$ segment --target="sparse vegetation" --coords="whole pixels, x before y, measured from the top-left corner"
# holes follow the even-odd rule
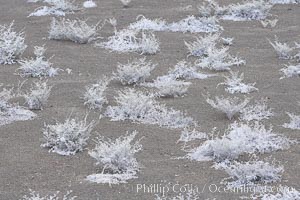
[[[24,95],[26,102],[26,103],[31,110],[39,110],[43,109],[47,102],[52,88],[52,86],[48,86],[47,83],[48,82],[35,82],[33,87],[30,90],[30,92]]]

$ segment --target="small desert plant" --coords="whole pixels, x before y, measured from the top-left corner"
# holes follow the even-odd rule
[[[19,200],[74,200],[78,197],[74,196],[73,197],[69,196],[71,195],[72,191],[68,191],[65,195],[61,196],[62,195],[59,195],[59,192],[56,192],[56,193],[52,195],[42,196],[38,193],[32,190],[30,190],[30,192],[29,196],[26,195],[22,197],[23,198]],[[62,197],[60,199],[60,196]]]
[[[276,36],[274,43],[269,40],[269,42],[272,46],[276,52],[280,60],[281,59],[290,59],[294,56],[291,55],[295,48],[294,47],[290,47],[287,43],[283,43],[279,42],[277,37]]]
[[[93,174],[88,176],[87,179],[88,180],[99,183],[117,183],[121,182],[122,183],[127,181],[127,178],[136,178],[136,175],[139,170],[140,166],[135,157],[136,153],[142,150],[142,145],[137,140],[133,145],[132,143],[138,131],[134,131],[130,134],[125,135],[127,136],[122,136],[118,138],[114,141],[111,140],[105,141],[104,138],[98,138],[95,149],[89,151],[89,155],[97,161],[95,165],[99,165],[103,166],[102,174]],[[124,179],[120,178],[123,177]]]
[[[234,116],[235,115],[241,112],[244,107],[249,103],[249,99],[243,99],[243,100],[237,97],[229,98],[231,97],[226,98],[222,96],[220,97],[216,96],[214,100],[207,98],[206,102],[214,108],[224,113],[225,113],[229,120],[231,120]]]
[[[105,96],[105,92],[110,81],[111,80],[103,76],[102,80],[101,80],[96,83],[86,87],[86,91],[83,98],[85,102],[84,101],[84,105],[86,105],[91,109],[97,109],[101,110],[103,105],[104,104],[108,102]]]
[[[201,17],[209,17],[214,16],[218,14],[217,11],[221,7],[219,7],[218,3],[213,0],[205,0],[202,4],[197,7]]]
[[[53,18],[51,24],[49,32],[49,39],[58,40],[69,40],[80,44],[84,44],[89,43],[98,39],[99,37],[97,32],[99,28],[99,22],[95,25],[91,26],[86,23],[86,21],[78,19],[72,20],[63,18],[59,20]]]
[[[46,104],[48,100],[52,87],[47,85],[47,82],[35,82],[33,87],[31,88],[29,93],[24,95],[26,102],[26,103],[31,110],[41,110]]]
[[[254,105],[249,105],[245,107],[245,108],[241,110],[241,114],[240,117],[242,120],[249,121],[255,120],[258,121],[265,119],[269,119],[270,117],[274,116],[272,109],[268,108],[268,107],[265,100],[263,99],[262,99],[258,101],[255,101]]]
[[[181,20],[177,22],[174,22],[168,25],[168,30],[174,32],[186,32],[197,33],[202,32],[206,33],[217,32],[223,29],[222,28],[222,27],[216,23],[218,23],[218,20],[214,17],[200,17],[200,18],[193,16],[188,16],[188,17]]]
[[[295,4],[300,3],[300,0],[270,0],[271,3],[276,4]]]
[[[188,189],[188,191],[187,191],[182,194],[181,193],[176,196],[172,197],[166,197],[164,193],[163,192],[163,196],[156,195],[156,196],[155,200],[200,200],[199,193],[200,192],[196,190],[198,189],[192,190],[193,189]],[[208,200],[210,199],[206,199],[204,200]]]
[[[153,64],[149,61],[146,61],[146,58],[142,58],[140,59],[135,59],[131,62],[129,62],[126,64],[118,64],[117,71],[117,72],[113,74],[114,78],[115,79],[120,81],[123,85],[127,85],[138,84],[145,82],[146,78],[147,78],[151,75],[151,71],[155,69],[156,65],[157,64]]]
[[[161,31],[166,31],[168,27],[166,21],[162,19],[156,19],[152,20],[145,17],[141,15],[137,17],[137,21],[133,23],[130,24],[128,28],[131,29],[138,30]]]
[[[265,126],[257,122],[252,125],[243,123],[234,123],[229,126],[229,128],[222,137],[212,138],[206,141],[198,147],[191,150],[187,156],[187,158],[194,160],[201,161],[206,161],[213,160],[219,162],[221,161],[238,159],[241,155],[245,154],[262,153],[268,153],[274,151],[281,150],[289,148],[291,144],[296,142],[285,137],[272,132],[272,128],[266,129]]]
[[[120,31],[115,31],[115,35],[109,37],[107,42],[102,42],[95,45],[97,46],[114,51],[121,52],[135,52],[143,54],[155,54],[160,51],[159,42],[158,40],[153,33],[149,32],[142,31],[140,32],[136,30],[124,29]]]
[[[186,82],[181,80],[177,80],[170,76],[166,75],[167,76],[161,76],[156,79],[153,83],[149,83],[143,84],[148,87],[152,87],[157,89],[160,96],[163,97],[178,97],[183,96],[187,93],[188,89],[191,84],[191,82]]]
[[[233,161],[229,163],[221,163],[214,166],[218,169],[226,170],[225,171],[230,177],[225,179],[223,183],[227,184],[227,187],[232,188],[238,188],[246,186],[248,187],[252,187],[259,184],[267,184],[277,182],[281,180],[281,175],[284,171],[284,167],[279,164],[276,164],[275,160],[271,161],[262,161],[252,158],[250,161],[244,162]]]
[[[47,76],[52,77],[56,75],[57,75],[59,69],[57,68],[53,68],[52,66],[53,64],[49,61],[50,59],[47,60],[44,55],[46,49],[43,46],[41,47],[36,46],[35,48],[34,55],[35,53],[35,58],[25,59],[20,60],[19,63],[22,65],[17,70],[21,72],[18,74],[22,77],[35,77],[33,78],[40,77],[38,78]]]
[[[282,79],[288,77],[288,78],[292,77],[296,77],[294,76],[299,77],[300,75],[300,64],[296,65],[293,65],[287,66],[279,71],[283,72],[284,76],[280,78]]]
[[[97,4],[92,0],[88,0],[83,3],[83,7],[88,8],[92,8],[97,7]]]
[[[291,114],[293,113],[288,113],[286,114],[290,117],[290,121],[289,123],[285,123],[283,126],[283,127],[292,129],[296,130],[300,130],[300,117],[299,115]]]
[[[120,0],[124,7],[127,8],[128,7],[130,2],[132,1],[130,0]]]
[[[266,1],[262,0],[251,0],[253,1],[248,1],[243,4],[231,4],[227,6],[223,7],[219,7],[217,11],[216,11],[218,15],[222,16],[222,19],[227,20],[239,21],[252,20],[260,20],[264,19],[268,16],[270,11],[272,7],[272,5]]]
[[[65,14],[69,14],[74,12],[75,11],[79,10],[78,6],[76,5],[74,5],[74,1],[68,0],[43,0],[41,1],[50,5],[50,7],[46,6],[44,6],[37,8],[34,12],[29,15],[29,17],[34,16],[57,15],[58,16],[65,16]],[[34,0],[32,0],[35,2],[38,2]]]
[[[95,125],[94,121],[87,123],[87,116],[82,120],[72,118],[68,118],[62,123],[57,122],[53,125],[45,125],[43,132],[44,139],[45,143],[40,146],[48,148],[50,152],[54,152],[61,155],[73,155],[78,152],[83,151],[83,148],[87,145],[87,141],[93,128]]]
[[[202,132],[197,131],[195,128],[191,130],[190,130],[187,128],[185,128],[181,133],[180,139],[176,142],[178,143],[179,142],[186,142],[184,143],[189,142],[195,140],[199,140],[206,139],[208,138],[207,134]]]
[[[217,85],[224,85],[226,86],[225,90],[230,93],[232,94],[237,93],[247,94],[251,92],[259,90],[255,87],[254,87],[256,83],[254,83],[246,84],[242,82],[244,78],[244,74],[242,72],[239,76],[239,73],[237,72],[230,71],[230,75],[232,76],[224,76],[226,81]]]
[[[215,75],[205,74],[197,72],[197,68],[193,66],[192,65],[192,64],[183,60],[184,61],[179,61],[174,67],[168,71],[168,76],[174,79],[186,80],[195,79],[205,79],[213,76]]]
[[[233,43],[234,38],[228,38],[230,37],[226,38],[223,38],[222,36],[221,40],[223,45],[227,46],[231,46]]]
[[[185,42],[185,44],[189,51],[189,55],[203,57],[201,56],[206,56],[208,53],[208,49],[215,47],[216,43],[216,42],[219,38],[220,34],[210,34],[210,35],[202,37],[203,36],[196,37],[196,41],[190,42]]]
[[[152,94],[146,94],[142,92],[131,89],[125,89],[127,90],[120,91],[115,99],[117,103],[117,106],[109,106],[106,111],[106,115],[112,118],[113,121],[131,120],[135,122],[139,122],[147,124],[158,124],[156,125],[172,128],[184,128],[195,124],[194,120],[190,117],[186,117],[182,112],[169,108],[162,104],[160,104],[155,100],[155,96]]]
[[[16,32],[13,27],[14,26],[14,22],[13,22],[9,25],[0,25],[0,64],[14,64],[16,61],[23,53],[27,47],[27,46],[24,41],[25,41],[24,34],[23,32]]]
[[[237,57],[235,57],[231,56],[228,52],[229,48],[228,47],[219,49],[212,47],[213,48],[208,48],[207,55],[208,56],[198,59],[195,63],[197,67],[202,68],[206,68],[217,71],[221,71],[230,70],[230,67],[235,66],[245,65],[245,61]]]

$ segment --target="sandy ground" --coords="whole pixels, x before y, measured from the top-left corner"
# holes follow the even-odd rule
[[[78,200],[141,199],[154,199],[154,193],[137,192],[137,184],[180,184],[192,184],[202,190],[201,199],[212,198],[227,200],[237,199],[245,194],[214,192],[214,184],[222,187],[219,181],[228,176],[223,172],[211,168],[212,162],[194,162],[184,159],[172,159],[185,154],[176,143],[180,135],[180,131],[126,122],[111,122],[107,119],[102,119],[93,131],[92,139],[99,135],[114,138],[123,135],[127,131],[137,130],[140,137],[145,137],[142,141],[144,150],[137,154],[138,161],[143,165],[137,179],[130,180],[128,184],[123,184],[111,186],[107,185],[90,183],[84,180],[86,176],[95,172],[94,160],[87,154],[87,150],[74,156],[66,157],[60,156],[40,147],[42,137],[41,133],[44,123],[53,123],[55,119],[62,121],[71,113],[76,116],[82,116],[88,112],[81,99],[85,86],[94,82],[103,75],[110,75],[116,68],[118,62],[127,62],[128,59],[141,56],[133,53],[116,54],[100,48],[95,48],[92,44],[81,45],[70,42],[54,41],[49,41],[47,32],[52,17],[26,17],[40,4],[27,4],[25,0],[0,0],[0,24],[9,24],[13,19],[18,30],[25,28],[26,36],[26,42],[29,46],[23,57],[33,56],[32,50],[33,46],[45,44],[48,49],[47,56],[55,55],[51,62],[62,69],[71,68],[74,72],[70,75],[65,72],[49,80],[49,84],[54,85],[47,107],[42,111],[37,112],[38,118],[32,121],[18,122],[0,127],[0,200],[7,200],[19,199],[31,189],[44,195],[60,191],[64,193],[69,190],[73,190],[73,194],[78,196]],[[295,139],[300,137],[298,132],[282,128],[281,125],[289,120],[286,111],[300,114],[300,109],[296,102],[300,100],[300,84],[298,78],[290,78],[279,80],[281,76],[279,71],[287,61],[280,61],[266,39],[277,35],[281,40],[291,43],[300,39],[300,5],[278,5],[273,7],[271,14],[280,18],[277,26],[272,29],[263,28],[259,21],[239,22],[224,21],[220,22],[224,29],[222,36],[235,38],[234,44],[230,49],[231,53],[238,55],[246,60],[247,64],[238,70],[245,73],[245,82],[257,82],[258,91],[247,95],[255,100],[265,97],[269,99],[269,104],[277,115],[264,123],[267,125],[272,124],[275,131]],[[180,19],[191,14],[197,14],[196,6],[198,1],[188,0],[144,0],[136,1],[127,9],[123,8],[118,0],[97,0],[98,7],[81,11],[68,17],[73,18],[89,18],[91,24],[114,16],[118,21],[118,28],[124,28],[140,14],[150,18],[161,17],[170,22]],[[187,97],[172,99],[160,99],[161,102],[177,109],[182,110],[199,122],[202,130],[208,132],[215,126],[221,131],[231,123],[221,114],[208,106],[202,95],[208,92],[213,96],[225,94],[224,88],[220,87],[216,88],[217,84],[222,81],[223,77],[214,77],[206,80],[194,80]],[[161,52],[153,56],[148,56],[152,61],[159,64],[152,77],[166,73],[178,61],[187,58],[187,52],[183,41],[193,39],[193,34],[158,32],[156,34],[161,42]],[[285,168],[282,184],[300,189],[300,157],[299,144],[285,151],[271,153],[272,157],[282,162]],[[18,64],[7,66],[0,66],[0,82],[6,85],[17,85],[18,81],[25,80],[14,74]],[[113,82],[110,86],[108,98],[113,104],[113,97],[118,89],[123,88],[119,83]],[[110,26],[106,26],[100,32],[103,37],[110,36],[113,30]],[[90,112],[89,119],[97,119],[99,112]],[[184,11],[180,8],[192,5],[192,9]],[[24,89],[28,87],[33,79],[29,79],[25,84]],[[89,142],[88,149],[94,148],[93,142]],[[223,1],[226,3],[234,1]],[[171,191],[168,195],[172,196]]]

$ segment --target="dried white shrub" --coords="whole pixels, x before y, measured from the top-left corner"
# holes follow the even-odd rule
[[[124,85],[128,85],[144,83],[146,79],[150,76],[152,71],[154,70],[157,65],[152,63],[151,61],[146,61],[146,60],[145,56],[144,58],[136,59],[126,64],[123,64],[119,63],[117,67],[117,71],[113,74],[114,79],[118,80],[119,81]]]
[[[171,108],[167,108],[164,104],[160,104],[155,100],[155,96],[152,94],[146,94],[142,92],[131,89],[127,89],[118,92],[118,96],[115,99],[117,103],[117,106],[109,106],[106,111],[106,116],[110,117],[112,121],[116,121],[131,120],[137,122],[148,124],[154,124],[165,127],[172,128],[184,128],[195,124],[195,121],[190,117],[186,117],[182,112],[175,110]]]
[[[295,48],[294,47],[290,47],[287,43],[283,43],[279,42],[277,37],[276,36],[274,43],[269,40],[269,42],[272,46],[276,52],[280,60],[281,59],[290,59],[294,57],[291,55]]]
[[[257,185],[274,183],[281,180],[281,175],[284,171],[283,166],[273,160],[274,161],[261,161],[256,159],[249,160],[251,161],[243,162],[233,161],[228,163],[224,162],[215,165],[215,168],[224,170],[230,177],[225,179],[223,183],[227,185],[228,188],[234,188],[249,187],[253,187]]]
[[[227,46],[231,46],[233,43],[234,38],[228,38],[230,37],[226,38],[223,38],[222,36],[221,41],[222,39],[222,44]]]
[[[219,40],[220,34],[218,33],[216,34],[210,34],[206,36],[200,36],[196,37],[196,41],[190,42],[185,42],[186,47],[188,48],[189,54],[189,55],[203,57],[201,56],[206,56],[208,55],[208,51],[210,48],[214,48],[216,45],[217,40]]]
[[[166,31],[168,27],[167,24],[167,22],[163,19],[155,19],[153,20],[149,19],[142,15],[139,15],[136,20],[138,20],[135,22],[130,24],[128,28],[130,29],[139,30],[146,30],[151,31],[149,30],[156,31]]]
[[[31,120],[35,118],[36,116],[36,114],[24,108],[17,105],[12,105],[14,104],[9,103],[9,100],[15,96],[12,89],[8,90],[4,88],[1,92],[0,90],[0,126],[4,125],[9,124],[15,121],[22,121]]]
[[[130,0],[120,0],[123,5],[125,8],[129,6],[129,3],[132,1]]]
[[[187,191],[182,194],[181,193],[174,197],[169,197],[156,195],[156,196],[155,200],[200,200],[199,193],[200,192],[195,190],[189,189],[187,190],[189,191]],[[202,199],[205,200],[209,200],[211,199]],[[212,200],[216,200],[214,199],[213,199]]]
[[[101,110],[104,104],[108,102],[105,96],[105,92],[109,83],[110,83],[110,79],[106,78],[108,77],[104,77],[96,83],[88,86],[86,88],[86,92],[85,92],[83,97],[84,101],[84,105],[86,105],[91,109],[97,109]]]
[[[44,147],[49,148],[49,152],[53,152],[62,155],[67,155],[65,156],[73,155],[78,152],[81,152],[87,144],[87,141],[93,128],[95,124],[94,120],[87,124],[87,116],[82,120],[74,118],[68,118],[62,123],[57,122],[53,125],[45,125],[43,131],[44,143],[40,146]]]
[[[207,56],[199,59],[195,63],[197,67],[202,68],[207,68],[211,70],[220,71],[230,70],[230,67],[244,65],[246,62],[240,58],[231,56],[228,52],[229,48],[227,47],[225,48],[218,49],[216,48],[209,48],[207,52]]]
[[[262,153],[267,153],[279,150],[288,149],[295,141],[289,139],[285,137],[278,134],[272,132],[272,128],[266,129],[265,126],[255,121],[254,125],[247,124],[241,123],[235,123],[231,124],[229,128],[222,137],[214,138],[206,141],[198,147],[192,150],[188,153],[187,158],[194,160],[201,161],[208,161],[213,160],[219,162],[221,161],[238,159],[241,155],[245,154]]]
[[[268,20],[270,19],[267,19],[260,21],[263,27],[266,28],[269,26],[272,28],[274,28],[276,25],[278,21],[278,19]]]
[[[42,110],[43,108],[46,104],[50,95],[50,94],[52,87],[47,85],[47,82],[35,82],[33,87],[30,88],[30,92],[26,94],[24,94],[24,97],[26,101],[26,103],[31,110]]]
[[[177,22],[174,22],[168,25],[168,30],[174,32],[187,32],[196,33],[203,32],[208,33],[213,32],[217,32],[223,29],[220,25],[216,24],[218,23],[218,20],[214,17],[202,17],[188,16],[188,17]]]
[[[170,76],[167,75],[165,76],[156,77],[158,78],[152,83],[147,83],[143,84],[144,86],[156,88],[158,91],[159,96],[164,97],[179,97],[183,96],[187,93],[188,89],[191,84],[191,82],[186,82],[181,80],[177,80]]]
[[[184,142],[186,143],[191,141],[198,140],[206,139],[208,138],[207,134],[196,130],[195,128],[191,130],[187,128],[183,128],[185,129],[182,132],[181,130],[181,135],[178,141],[177,140],[177,144],[179,142]]]
[[[258,101],[255,101],[254,105],[249,105],[245,107],[245,108],[241,110],[240,118],[243,120],[248,121],[257,120],[255,121],[260,121],[264,119],[268,119],[273,116],[274,116],[274,112],[273,114],[272,109],[267,106],[266,101],[265,99],[262,99]]]
[[[115,35],[109,37],[107,42],[102,42],[95,45],[97,46],[114,51],[125,53],[123,52],[135,52],[143,54],[155,54],[160,51],[160,47],[159,46],[160,44],[158,40],[153,33],[149,32],[142,31],[140,32],[136,30],[124,29],[120,31],[115,31]]]
[[[197,79],[205,79],[216,75],[210,74],[205,74],[198,72],[197,68],[190,63],[184,60],[180,61],[179,61],[173,68],[168,71],[168,76],[174,79],[186,80]]]
[[[251,83],[247,84],[243,83],[244,77],[244,73],[241,73],[240,76],[238,72],[229,71],[231,76],[224,76],[225,78],[225,82],[220,83],[217,85],[224,85],[226,86],[225,90],[231,94],[237,93],[248,94],[254,91],[258,91],[258,88],[254,87],[256,83]]]
[[[246,1],[245,3],[241,4],[239,3],[235,4],[231,4],[227,6],[222,7],[218,7],[217,13],[222,19],[227,20],[239,21],[254,20],[260,20],[264,19],[271,14],[269,14],[269,13],[273,5],[266,1],[262,0],[253,0],[251,1]]]
[[[287,113],[287,114],[290,118],[290,122],[288,123],[283,124],[283,127],[292,129],[296,130],[300,130],[300,115],[296,115],[291,113]]]
[[[135,156],[136,153],[142,150],[142,146],[139,140],[132,144],[133,141],[138,131],[133,131],[132,133],[118,138],[114,141],[111,140],[105,141],[104,138],[98,138],[95,148],[93,150],[89,151],[89,155],[97,161],[95,165],[99,165],[103,166],[102,173],[94,174],[88,176],[87,180],[98,183],[106,183],[113,184],[126,183],[130,179],[138,177],[136,175],[140,168],[140,166]]]
[[[88,8],[92,8],[97,7],[97,4],[92,0],[88,0],[83,3],[83,7]]]
[[[214,16],[218,14],[217,12],[220,8],[220,7],[217,2],[216,2],[213,0],[205,0],[202,4],[197,6],[199,13],[201,17],[209,17]]]
[[[276,190],[278,190],[276,194],[265,193],[253,196],[252,199],[257,200],[295,200],[300,199],[300,192],[294,188],[286,186],[281,186]]]
[[[56,40],[69,40],[80,44],[84,44],[89,43],[98,39],[99,37],[97,32],[99,28],[99,23],[95,24],[97,25],[91,25],[93,26],[88,25],[86,21],[78,19],[72,20],[63,18],[58,20],[54,18],[53,17],[51,24],[49,32],[49,39]]]
[[[276,4],[295,4],[300,3],[300,0],[270,0],[271,3]]]
[[[74,200],[78,197],[74,196],[71,196],[72,191],[68,191],[65,195],[61,196],[62,195],[59,195],[59,192],[56,192],[55,194],[44,196],[42,196],[38,193],[32,190],[30,190],[30,192],[29,196],[26,195],[21,198],[20,200]],[[62,197],[60,199],[60,196]]]
[[[52,66],[53,64],[49,61],[51,58],[47,60],[44,55],[46,49],[42,46],[40,47],[36,46],[35,48],[34,55],[35,53],[35,58],[25,59],[20,60],[19,62],[21,66],[16,70],[20,71],[19,75],[22,77],[43,77],[47,76],[52,77],[58,74],[59,69],[57,68],[53,68]]]
[[[224,113],[225,113],[229,120],[231,120],[234,116],[235,115],[239,114],[249,102],[249,99],[245,98],[246,99],[241,99],[237,97],[230,97],[226,98],[222,96],[220,97],[216,96],[214,100],[207,98],[206,102],[214,108]]]
[[[14,29],[14,22],[13,22],[9,25],[0,25],[0,64],[14,64],[16,61],[23,53],[27,47],[25,43],[24,32],[16,32]]]
[[[73,12],[79,10],[79,8],[78,6],[74,4],[74,1],[68,0],[41,0],[41,1],[50,5],[50,7],[48,6],[43,6],[38,8],[32,13],[27,17],[36,16],[44,16],[49,15],[64,16],[67,14],[75,13]],[[35,2],[37,2],[36,0]]]
[[[292,65],[288,66],[286,64],[286,67],[281,69],[280,71],[283,72],[284,76],[283,76],[279,79],[294,77],[296,77],[294,76],[299,77],[300,75],[300,64],[296,65]]]

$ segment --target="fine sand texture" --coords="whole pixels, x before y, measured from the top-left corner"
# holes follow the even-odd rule
[[[27,17],[32,11],[43,4],[35,3],[28,4],[25,0],[0,0],[0,24],[8,24],[14,21],[17,30],[24,30],[28,47],[22,57],[33,57],[33,46],[45,44],[47,57],[54,56],[51,61],[61,69],[72,68],[72,74],[61,71],[57,77],[49,78],[48,83],[53,86],[49,101],[42,111],[34,111],[39,117],[30,121],[16,122],[0,127],[0,200],[16,200],[29,193],[30,188],[44,196],[59,191],[63,193],[72,190],[72,194],[78,196],[77,200],[146,200],[155,199],[155,194],[161,191],[150,191],[136,190],[144,183],[146,187],[155,184],[157,188],[168,185],[170,190],[166,195],[172,197],[186,184],[200,189],[200,199],[210,199],[231,200],[250,195],[245,193],[224,192],[221,181],[228,176],[224,171],[211,168],[213,162],[198,162],[185,159],[177,159],[187,154],[182,149],[182,144],[176,143],[180,136],[180,130],[163,128],[157,126],[133,123],[129,121],[113,122],[108,118],[101,118],[93,131],[86,150],[71,156],[61,156],[41,147],[44,123],[50,124],[56,121],[62,121],[70,115],[82,117],[88,113],[88,120],[98,120],[100,112],[89,110],[84,106],[82,98],[86,86],[95,82],[104,75],[111,76],[118,63],[124,63],[133,58],[140,58],[144,56],[134,53],[114,53],[87,43],[82,45],[66,41],[48,40],[48,32],[52,16]],[[247,95],[252,101],[267,97],[269,105],[276,115],[263,123],[267,126],[273,125],[273,131],[294,139],[299,139],[299,132],[281,127],[290,120],[286,112],[300,114],[300,81],[298,77],[279,79],[282,75],[279,70],[290,62],[278,59],[274,50],[267,39],[273,40],[276,34],[280,41],[292,44],[296,41],[300,42],[300,5],[275,5],[270,12],[279,19],[275,28],[264,28],[259,21],[236,22],[219,20],[224,29],[222,37],[235,37],[229,52],[246,60],[246,65],[232,68],[245,73],[245,82],[250,83],[255,82],[259,91]],[[85,177],[96,172],[95,161],[88,154],[88,149],[93,149],[94,145],[93,139],[100,135],[113,139],[133,130],[139,131],[138,138],[142,137],[143,150],[136,154],[138,162],[142,165],[137,178],[131,180],[126,184],[113,185],[92,183],[85,180]],[[136,19],[139,14],[150,18],[163,18],[170,22],[177,21],[189,15],[198,15],[196,6],[202,1],[186,0],[134,0],[127,9],[117,0],[96,0],[98,7],[81,10],[66,17],[86,19],[92,24],[113,17],[117,19],[117,29],[125,28]],[[198,121],[202,132],[210,132],[215,126],[222,133],[231,122],[225,116],[208,105],[204,96],[209,93],[212,97],[222,95],[229,96],[222,86],[216,86],[225,79],[221,76],[229,73],[225,72],[217,72],[218,76],[203,80],[193,80],[187,95],[181,98],[159,98],[160,102],[175,109],[183,111]],[[152,74],[151,79],[164,74],[180,60],[193,61],[194,58],[188,57],[184,41],[192,41],[197,34],[186,33],[154,32],[160,41],[161,52],[146,57],[159,65]],[[285,169],[282,178],[281,184],[300,189],[300,146],[296,144],[287,150],[261,155],[261,159],[269,156],[281,162]],[[0,82],[5,86],[16,86],[25,80],[16,74],[17,64],[12,65],[0,65]],[[115,105],[114,97],[119,89],[125,88],[119,82],[113,81],[109,86],[107,97],[110,105]],[[113,27],[106,25],[99,32],[104,40],[113,33]],[[23,86],[25,91],[35,79],[29,78]],[[239,1],[224,0],[222,4],[234,3]],[[175,184],[179,184],[174,192],[172,188]],[[193,146],[197,147],[200,143],[194,141]],[[20,106],[25,102],[19,100]],[[222,188],[218,192],[215,187]]]

